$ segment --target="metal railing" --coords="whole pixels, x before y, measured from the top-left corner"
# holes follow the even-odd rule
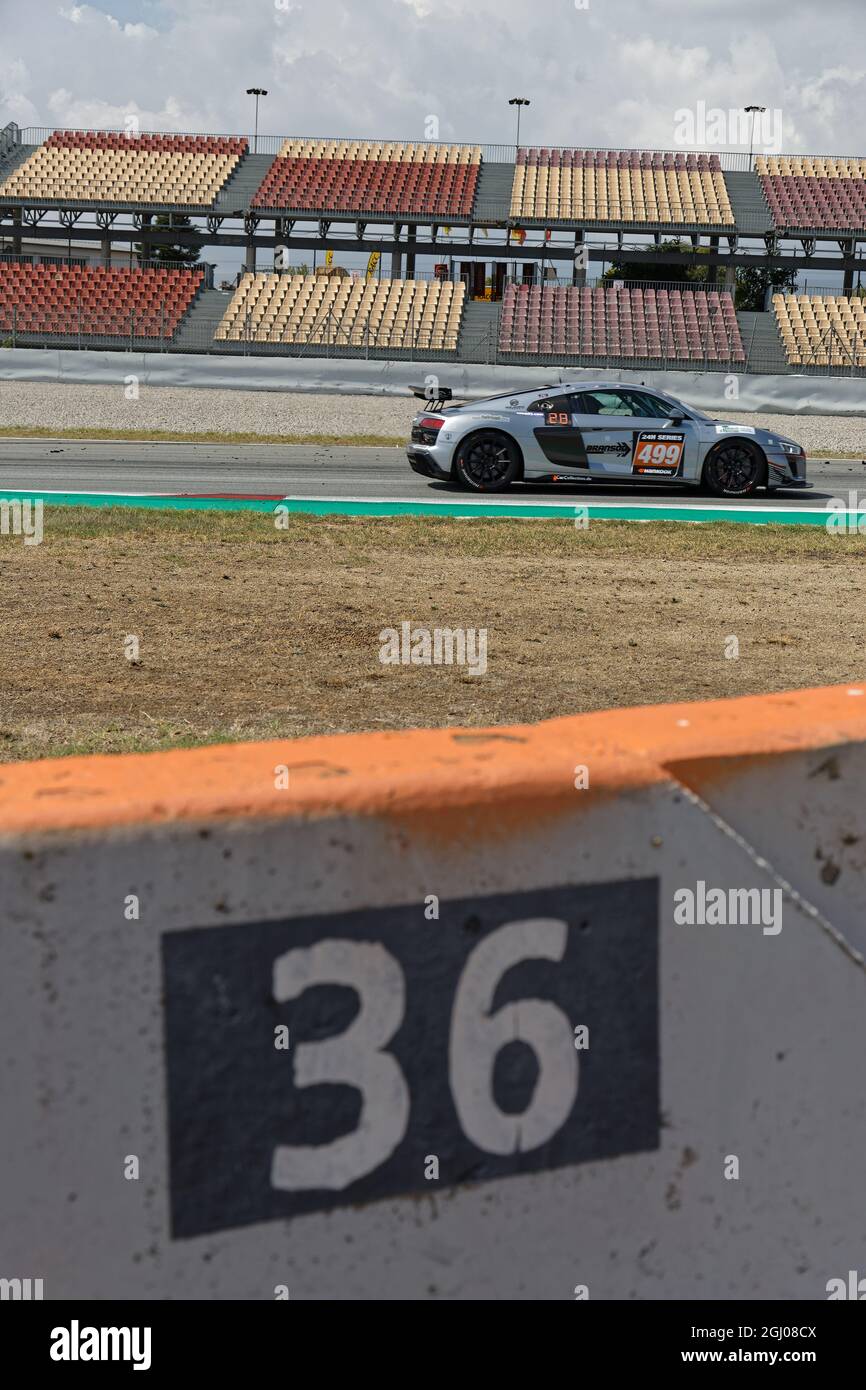
[[[26,264],[36,266],[63,265],[85,265],[91,268],[100,268],[120,271],[146,269],[189,270],[202,273],[207,278],[208,267],[203,264],[188,264],[184,262],[162,260],[158,258],[140,258],[133,253],[128,265],[121,264],[116,255],[110,264],[103,264],[98,249],[88,248],[89,255],[74,254],[79,248],[73,243],[71,256],[51,249],[43,253],[19,254],[0,250],[0,267],[4,264]],[[26,234],[22,239],[26,240]]]
[[[848,160],[865,157],[848,154],[775,152],[770,156],[759,149],[750,154],[740,147],[712,149],[689,144],[656,148],[644,146],[611,147],[575,142],[562,142],[539,145],[451,140],[429,139],[422,133],[416,137],[404,135],[360,137],[356,135],[265,135],[259,132],[257,153],[277,155],[286,141],[314,141],[328,143],[344,143],[422,145],[430,147],[451,147],[472,150],[480,147],[482,160],[495,163],[515,163],[517,151],[573,151],[611,155],[644,153],[674,156],[717,155],[724,172],[750,172],[759,157],[837,160]],[[91,133],[125,135],[132,143],[137,137],[122,127],[89,128],[83,132],[82,128],[32,126],[20,129],[20,143],[40,144],[56,133]],[[255,135],[251,133],[196,131],[139,131],[140,135],[174,135],[187,137],[204,136],[218,139],[247,140],[251,153]]]

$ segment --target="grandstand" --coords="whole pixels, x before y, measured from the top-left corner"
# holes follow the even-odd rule
[[[201,270],[148,268],[127,269],[72,265],[32,265],[11,261],[0,264],[0,333],[15,333],[25,338],[35,335],[50,337],[138,338],[171,341],[205,279]]]
[[[253,151],[246,136],[20,129],[12,123],[0,131],[0,244],[0,330],[6,343],[125,347],[152,345],[175,351],[426,355],[470,361],[669,364],[723,370],[822,372],[865,371],[862,307],[854,289],[866,242],[866,160],[807,155],[748,158],[740,153],[592,149],[575,145],[544,148],[376,140],[262,137]],[[759,311],[737,312],[730,289],[736,268],[841,271],[843,295],[778,296]],[[209,266],[195,272],[154,263],[153,255],[177,243],[239,248],[244,262],[231,300],[210,288]],[[330,276],[299,274],[296,265],[326,251],[370,257],[367,272]],[[590,266],[646,264],[651,256],[659,271],[651,281],[592,280]],[[96,241],[103,265],[76,265],[75,248]],[[65,242],[67,265],[41,264],[35,250],[43,240],[52,263]],[[668,267],[702,267],[696,280],[672,280]],[[129,248],[129,267],[113,265],[117,246]],[[275,247],[285,247],[285,271],[273,262]],[[415,266],[421,256],[436,264],[435,272]],[[256,265],[258,254],[270,260],[264,273]]]
[[[703,226],[714,229],[734,227],[734,218],[718,155],[563,149],[521,149],[517,151],[511,200],[511,217],[525,221],[597,223]]]
[[[731,294],[631,287],[616,291],[605,288],[543,287],[507,287],[500,324],[499,348],[502,354],[536,354],[593,360],[693,363],[744,364],[746,356]]]
[[[404,350],[404,346],[427,352],[456,351],[465,292],[464,284],[409,280],[369,280],[271,274],[244,275],[215,334],[216,340],[274,344],[323,344]]]
[[[252,202],[253,209],[301,213],[374,213],[395,216],[458,218],[471,215],[481,159],[481,147],[353,141],[285,140]]]
[[[56,131],[0,184],[1,197],[22,202],[100,205],[107,203],[161,208],[172,205],[209,208],[247,150],[245,140],[202,136],[143,135],[134,138],[110,132]]]
[[[783,342],[787,361],[793,367],[813,366],[866,367],[866,311],[863,300],[825,295],[805,296],[775,294],[772,300],[773,313]]]
[[[857,159],[840,159],[796,157],[770,158],[758,156],[756,169],[775,227],[783,231],[820,233],[861,231],[866,224],[866,161]]]

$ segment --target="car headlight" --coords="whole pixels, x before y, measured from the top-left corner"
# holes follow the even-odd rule
[[[780,441],[780,445],[783,452],[787,455],[797,457],[803,456],[805,452],[800,445]]]

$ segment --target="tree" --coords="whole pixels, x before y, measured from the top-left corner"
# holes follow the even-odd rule
[[[648,260],[612,266],[602,276],[603,283],[610,284],[613,280],[636,281],[668,281],[676,283],[708,283],[710,269],[707,265],[693,264],[660,265],[651,258],[662,252],[679,251],[700,256],[708,256],[710,248],[703,246],[695,248],[688,242],[670,240],[646,249]],[[792,292],[796,289],[796,269],[777,269],[759,265],[736,269],[735,303],[737,310],[760,311],[764,309],[767,291]]]
[[[153,219],[151,225],[153,229],[168,230],[193,230],[199,240],[190,244],[186,242],[172,245],[162,244],[150,244],[150,259],[157,262],[174,262],[190,267],[198,263],[201,252],[201,243],[200,234],[193,226],[189,217],[182,214],[158,213]],[[145,252],[143,244],[138,242],[134,248],[139,260],[144,258]]]
[[[708,267],[694,264],[659,264],[653,257],[665,252],[680,252],[688,254],[707,255],[710,248],[704,247],[694,248],[691,243],[678,240],[661,241],[658,246],[646,247],[647,261],[614,264],[603,273],[602,282],[608,284],[615,280],[638,281],[704,282],[708,275]]]
[[[759,312],[764,310],[768,288],[775,292],[790,293],[796,290],[797,269],[776,269],[758,266],[738,269],[736,275],[735,304],[737,310],[742,310]]]

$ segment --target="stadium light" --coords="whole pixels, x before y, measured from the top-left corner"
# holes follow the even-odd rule
[[[254,153],[257,153],[257,139],[258,117],[259,98],[268,95],[267,89],[252,87],[246,90],[246,95],[253,95],[255,98],[255,123],[254,146]]]
[[[757,113],[763,113],[767,110],[765,106],[757,105],[749,105],[744,108],[745,112],[751,114],[749,157],[749,169],[751,169],[752,161],[753,142],[755,115]]]
[[[517,124],[516,145],[519,146],[520,126],[520,121],[521,107],[530,105],[530,99],[520,97],[510,98],[508,104],[517,107]]]

